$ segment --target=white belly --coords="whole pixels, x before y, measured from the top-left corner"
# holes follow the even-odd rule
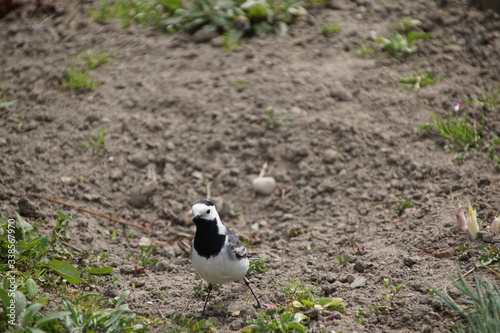
[[[238,260],[230,260],[227,254],[221,253],[215,257],[213,256],[208,259],[204,257],[199,256],[195,253],[192,254],[192,264],[198,274],[209,283],[216,284],[222,284],[243,279],[249,267],[249,261],[246,257]]]

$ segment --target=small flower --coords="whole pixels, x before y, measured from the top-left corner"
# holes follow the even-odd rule
[[[265,309],[266,310],[276,307],[276,305],[274,304],[268,304]]]
[[[464,208],[457,199],[457,208],[456,217],[459,230],[465,232],[467,229],[467,220],[465,216],[464,209]]]
[[[491,227],[491,231],[494,235],[498,235],[500,232],[500,216],[498,217],[494,217]]]
[[[469,203],[467,219],[467,234],[469,241],[474,241],[472,240],[478,239],[477,238],[479,231],[479,226],[477,222],[477,217],[476,212],[472,207],[470,203]]]
[[[458,99],[455,104],[453,108],[454,112],[458,112],[460,110],[461,106],[465,105],[465,102],[463,100],[459,99]]]

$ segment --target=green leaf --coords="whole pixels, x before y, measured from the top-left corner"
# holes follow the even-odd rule
[[[91,267],[88,272],[91,274],[98,275],[106,275],[114,273],[114,269],[110,267],[106,266],[103,266],[99,268],[95,267]]]
[[[305,308],[305,307],[301,302],[297,301],[293,301],[292,304],[294,307],[299,308]]]
[[[29,278],[26,281],[25,286],[29,296],[30,296],[32,300],[36,298],[38,292],[38,288],[37,285],[33,279]]]
[[[3,308],[5,309],[9,306],[11,297],[10,299],[8,292],[6,289],[0,288],[0,300],[1,300],[3,304]]]
[[[293,320],[299,323],[303,324],[307,324],[310,320],[310,318],[302,313],[300,312],[296,313],[295,314],[293,317]]]
[[[42,305],[38,303],[35,303],[28,307],[24,313],[22,319],[21,324],[23,328],[26,328],[30,323],[38,311],[41,309]]]
[[[60,261],[53,258],[48,267],[49,267],[62,277],[72,284],[76,284],[80,282],[81,282],[80,274],[79,273],[77,269],[71,264],[65,260]]]
[[[298,322],[291,322],[287,324],[286,327],[288,330],[292,330],[305,333],[307,332],[307,330],[305,326]]]
[[[128,290],[125,291],[124,290],[118,299],[116,303],[115,308],[116,308],[122,304],[126,298],[130,295],[130,291]]]
[[[57,312],[54,312],[50,313],[36,321],[35,326],[37,327],[41,327],[47,323],[56,319],[62,318],[67,316],[71,315],[71,312],[67,311],[61,311]]]
[[[14,293],[15,306],[15,310],[16,318],[26,309],[27,301],[25,295],[21,292],[17,290]]]

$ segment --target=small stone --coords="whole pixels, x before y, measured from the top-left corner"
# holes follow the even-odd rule
[[[403,264],[406,266],[411,268],[411,267],[417,263],[418,262],[414,259],[408,257],[403,259]]]
[[[346,276],[346,281],[349,283],[351,283],[355,281],[355,276],[350,274]]]
[[[443,249],[439,249],[433,252],[434,257],[442,259],[442,258],[446,258],[451,257],[455,255],[455,249],[451,248],[447,248]]]
[[[355,263],[354,267],[353,267],[356,272],[361,273],[365,271],[366,267],[366,265],[358,261],[358,262]]]
[[[104,291],[104,295],[108,297],[114,297],[118,296],[118,289],[116,287],[112,286],[108,286]]]
[[[167,258],[168,259],[174,258],[176,254],[174,248],[171,246],[165,246],[164,248],[160,250],[159,254],[163,257]]]
[[[146,237],[141,237],[138,242],[139,246],[148,246],[152,244],[152,240],[150,238]]]
[[[22,216],[32,218],[36,218],[40,217],[37,207],[32,204],[29,200],[23,197],[19,199],[18,203],[18,207],[19,213]]]
[[[332,86],[330,90],[330,97],[331,97],[340,101],[349,101],[353,99],[353,98],[352,94],[339,82],[335,82]]]
[[[139,168],[145,168],[148,163],[148,159],[145,153],[141,151],[138,152],[129,156],[128,157],[128,161],[135,166]]]
[[[72,183],[73,182],[73,178],[65,176],[61,176],[63,177],[60,177],[61,184],[62,183],[66,185],[68,185]]]
[[[336,150],[330,149],[326,149],[323,153],[323,158],[324,162],[328,163],[332,163],[336,161],[338,156],[338,152]]]
[[[215,32],[208,32],[203,29],[199,29],[199,30],[195,32],[192,36],[192,40],[197,43],[204,43],[209,42],[216,37],[217,37],[217,33]]]
[[[131,282],[130,280],[130,285],[136,288],[139,288],[144,286],[145,284],[145,282],[140,280],[132,280]]]
[[[253,190],[254,188],[255,193],[262,195],[269,195],[273,193],[276,188],[276,182],[274,178],[272,177],[258,177],[254,179],[253,178],[252,184]]]
[[[337,0],[328,0],[325,5],[326,7],[326,8],[334,10],[341,10],[345,8],[346,7]]]
[[[361,276],[359,277],[358,277],[351,283],[350,287],[354,289],[355,288],[359,288],[365,286],[367,282],[367,279]]]
[[[164,272],[168,270],[169,269],[169,265],[166,261],[162,260],[161,260],[154,266],[154,270],[157,272]]]
[[[236,317],[240,316],[241,312],[240,310],[238,310],[231,312],[231,313],[230,315],[234,317]]]
[[[135,269],[134,266],[130,265],[124,265],[120,267],[120,273],[125,274],[133,274],[135,273]]]

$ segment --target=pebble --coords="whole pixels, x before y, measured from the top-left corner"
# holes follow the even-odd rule
[[[141,168],[145,168],[148,163],[148,159],[146,155],[143,151],[140,151],[136,153],[129,156],[128,157],[128,161],[135,166]]]
[[[350,274],[346,276],[346,281],[349,283],[353,283],[355,280],[355,276]]]
[[[169,265],[166,261],[162,260],[161,260],[154,266],[154,270],[157,272],[164,272],[168,270],[169,269]]]
[[[135,273],[135,269],[134,266],[130,265],[124,265],[120,267],[120,273],[125,274],[133,274]]]
[[[353,99],[353,97],[349,90],[348,90],[339,82],[335,82],[332,86],[330,90],[330,97],[331,97],[340,101],[349,101]]]
[[[145,284],[145,282],[140,280],[131,280],[130,283],[130,285],[136,288],[139,288],[144,286]]]
[[[350,287],[354,289],[355,288],[357,288],[365,286],[367,282],[367,279],[361,276],[359,277],[358,277],[351,283]]]
[[[139,246],[148,246],[152,244],[152,240],[150,238],[146,237],[141,237],[138,242]]]
[[[62,183],[66,185],[71,184],[73,182],[73,178],[67,176],[64,176],[60,177],[61,184]]]
[[[323,158],[324,162],[328,163],[332,163],[336,161],[338,156],[338,152],[336,150],[330,149],[326,149],[323,153]]]
[[[158,252],[163,257],[167,258],[168,259],[174,258],[176,254],[174,248],[171,246],[166,246]]]
[[[253,189],[257,194],[264,195],[269,195],[273,193],[276,188],[276,182],[274,178],[272,177],[258,177],[254,179],[253,178],[252,185]]]
[[[451,257],[455,255],[455,249],[450,247],[451,248],[441,249],[437,250],[433,252],[434,257],[439,258],[446,258]]]

